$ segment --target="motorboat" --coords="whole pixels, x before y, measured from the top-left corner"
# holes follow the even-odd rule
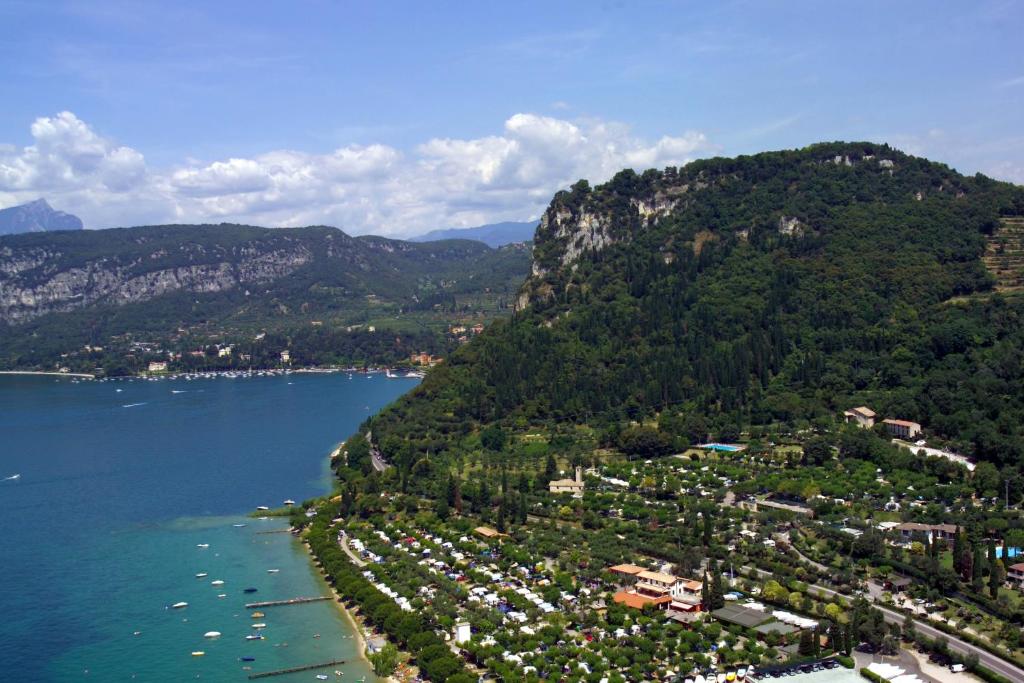
[[[205,655],[205,651],[192,651],[191,654],[194,657],[201,657]]]
[[[204,634],[205,639],[206,638],[217,638],[221,636],[221,632],[217,631],[209,631]]]
[[[188,606],[188,602],[181,601],[171,605],[171,607],[175,609],[179,609],[184,608]]]
[[[260,622],[258,623],[254,623],[250,626],[254,629],[258,629],[257,630],[261,629],[266,628],[267,624],[265,623]]]
[[[255,657],[247,656],[245,657],[239,657],[240,661],[249,662],[255,661]]]
[[[246,641],[247,640],[261,640],[266,639],[264,638],[266,637],[261,634],[252,634],[245,636]]]
[[[284,506],[291,506],[295,505],[295,501],[290,499],[283,501]]]
[[[211,581],[211,585],[214,586],[219,586],[224,585],[224,581],[222,580],[213,580],[215,581]]]
[[[268,511],[269,509],[269,507],[265,506],[258,506],[257,505],[256,510],[261,511]]]
[[[197,544],[197,548],[199,548],[204,549],[209,548],[209,544],[207,543],[199,543],[201,544]]]
[[[226,598],[228,596],[225,594],[221,593],[216,596],[220,599]]]
[[[195,574],[196,578],[203,578],[209,575],[208,574],[207,572],[200,572],[200,573]]]
[[[274,569],[269,569],[268,568],[267,573],[274,574],[278,573],[281,570],[276,568]]]
[[[247,525],[243,523],[240,523],[236,524],[231,525],[236,528],[243,528],[247,526]]]
[[[258,588],[248,587],[250,588],[245,588],[243,592],[246,593],[253,593],[257,592]]]
[[[250,616],[254,619],[257,619],[262,618],[266,615],[264,613],[260,611],[256,611]]]

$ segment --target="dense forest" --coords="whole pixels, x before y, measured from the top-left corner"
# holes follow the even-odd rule
[[[555,196],[536,233],[533,272],[521,291],[518,311],[451,356],[416,389],[367,425],[400,467],[466,448],[487,425],[521,430],[566,421],[591,424],[615,436],[635,421],[656,420],[662,434],[691,441],[786,432],[833,425],[846,408],[866,404],[882,415],[921,422],[930,436],[997,465],[1024,463],[1024,303],[1016,292],[1001,290],[981,259],[1007,217],[1024,215],[1024,189],[981,176],[965,177],[944,166],[871,143],[828,143],[797,150],[709,160],[639,175],[628,169],[594,189],[584,181]]]

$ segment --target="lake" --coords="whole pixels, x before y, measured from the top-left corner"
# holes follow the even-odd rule
[[[0,480],[19,473],[20,479],[0,481],[0,565],[5,573],[0,588],[3,624],[0,653],[4,681],[93,681],[244,681],[250,673],[341,658],[346,681],[374,678],[357,653],[351,628],[333,601],[264,608],[265,617],[253,620],[244,602],[328,594],[301,545],[287,532],[285,519],[258,520],[244,515],[259,505],[279,507],[286,498],[300,502],[330,490],[328,453],[366,418],[416,385],[411,379],[389,379],[381,374],[291,374],[286,376],[165,380],[73,381],[48,377],[0,377]],[[313,671],[271,679],[277,681],[313,680]],[[244,639],[260,629],[264,640]],[[222,633],[218,639],[203,638],[210,630]],[[169,608],[180,600],[189,604],[183,609]]]

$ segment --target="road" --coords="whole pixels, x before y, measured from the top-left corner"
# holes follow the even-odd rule
[[[351,549],[348,543],[348,537],[346,533],[339,541],[339,545],[349,558],[356,566],[361,568],[367,565],[367,563],[359,558]]]
[[[942,637],[948,642],[949,650],[961,655],[972,654],[977,655],[979,662],[986,668],[1013,681],[1024,681],[1024,670],[983,649],[944,632],[925,622],[915,618],[914,621],[917,632],[931,639]],[[886,623],[902,625],[905,619],[905,614],[875,604],[874,606],[882,613]],[[837,597],[849,599],[849,596],[821,586],[809,585],[808,590],[831,599]],[[771,577],[772,573],[753,567],[741,567],[744,571],[756,573],[760,578]],[[864,596],[873,602],[872,595]]]
[[[378,472],[384,472],[390,465],[383,458],[379,450],[372,441],[372,431],[368,431],[366,437],[371,453],[371,462],[374,469]]]

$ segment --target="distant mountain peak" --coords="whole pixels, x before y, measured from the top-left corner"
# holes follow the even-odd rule
[[[78,217],[71,214],[53,209],[44,197],[21,205],[0,209],[0,235],[34,232],[44,232],[64,230],[83,230],[83,223]]]
[[[468,239],[482,242],[493,248],[513,243],[531,241],[539,221],[528,221],[526,222],[505,222],[466,228],[459,228],[434,230],[410,239],[415,242],[426,242],[450,239]]]

